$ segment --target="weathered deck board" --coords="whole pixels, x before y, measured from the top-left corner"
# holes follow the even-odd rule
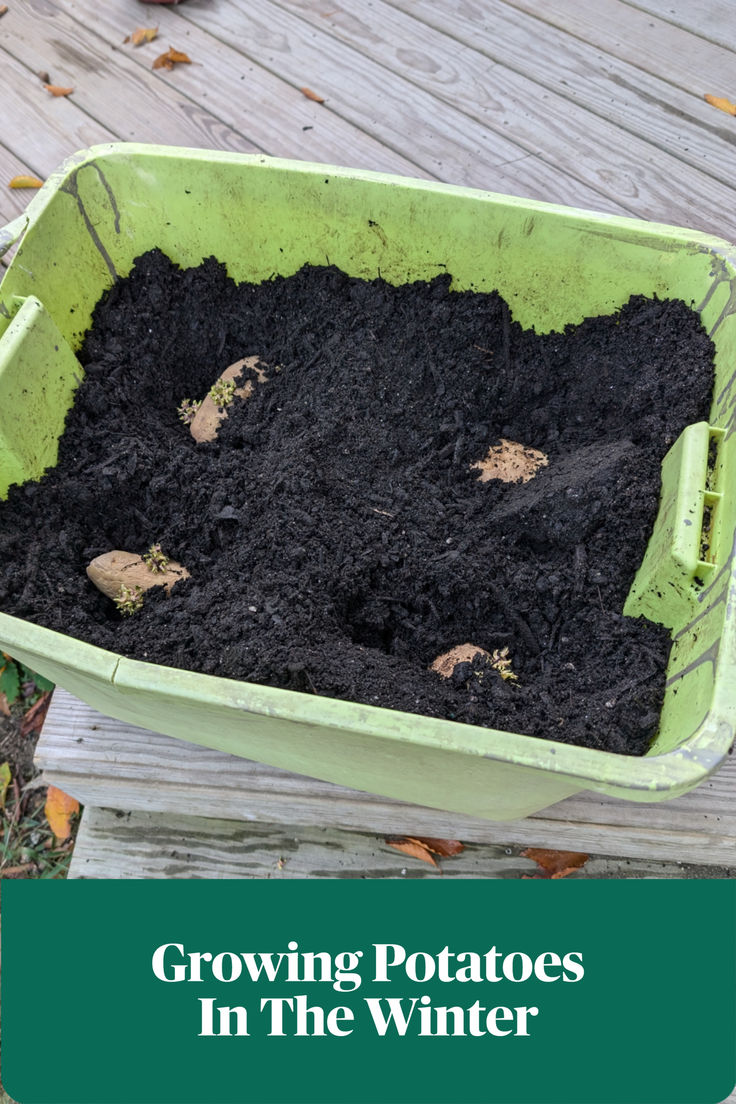
[[[690,32],[677,24],[665,21],[623,0],[597,0],[593,3],[582,3],[577,0],[504,0],[521,12],[533,14],[549,24],[567,31],[574,36],[667,82],[699,96],[710,91],[726,95],[733,84],[735,59],[731,51]],[[725,117],[713,121],[715,126],[729,120]],[[681,11],[690,6],[682,3]]]
[[[702,98],[677,87],[625,61],[603,53],[598,48],[498,0],[486,0],[481,7],[462,0],[447,0],[439,5],[430,0],[388,0],[394,6],[482,53],[492,63],[500,61],[523,77],[532,73],[534,81],[596,114],[618,127],[622,139],[633,133],[655,147],[648,155],[659,168],[657,149],[675,157],[731,186],[733,182],[732,166],[736,147],[736,127],[714,116]],[[653,217],[675,219],[666,197]],[[590,141],[597,144],[598,136],[596,120],[590,120]],[[627,156],[623,160],[628,172],[635,174],[636,162]],[[638,194],[628,201],[643,216]],[[599,157],[596,146],[590,159],[597,167]],[[690,218],[698,215],[693,202]]]
[[[732,0],[636,0],[635,6],[679,27],[688,31],[693,32],[709,41],[736,50],[736,19]]]
[[[736,757],[699,789],[674,801],[645,805],[588,793],[571,798],[528,818],[510,822],[495,822],[416,806],[305,777],[178,740],[106,718],[65,692],[57,689],[38,746],[35,760],[47,779],[88,805],[227,819],[324,826],[350,830],[418,834],[475,842],[541,846],[625,857],[736,867]]]
[[[34,193],[32,189],[11,189],[8,185],[13,176],[25,174],[36,175],[29,165],[17,157],[4,144],[0,143],[0,170],[2,174],[0,181],[0,227],[22,213]]]
[[[736,127],[702,102],[703,73],[714,82],[733,69],[733,53],[700,37],[707,6],[688,16],[682,4],[677,20],[690,19],[697,35],[673,25],[673,9],[660,2],[663,19],[618,0],[579,5],[568,0],[491,0],[481,7],[456,0],[438,6],[429,0],[380,0],[366,9],[355,0],[326,7],[317,0],[190,0],[180,7],[150,9],[161,28],[159,40],[138,51],[121,41],[145,12],[122,0],[99,5],[87,0],[18,0],[0,25],[0,45],[17,65],[4,71],[4,107],[10,106],[2,140],[16,157],[34,164],[29,147],[38,139],[42,175],[76,147],[112,137],[245,149],[427,175],[591,207],[620,210],[731,234],[735,227],[729,165]],[[76,86],[75,102],[45,103],[35,74],[38,63]],[[150,62],[162,45],[174,40],[190,51],[195,63],[170,73],[152,72]],[[329,96],[326,105],[311,104],[298,90],[309,81]],[[701,59],[696,80],[689,58]]]
[[[351,167],[369,168],[415,176],[427,175],[409,157],[393,152],[324,107],[305,98],[298,88],[249,60],[232,45],[183,20],[174,9],[158,8],[149,22],[159,26],[159,38],[143,49],[121,45],[123,38],[143,16],[122,0],[109,0],[97,10],[91,26],[116,59],[123,53],[128,64],[153,82],[160,95],[175,94],[189,103],[188,111],[199,111],[202,104],[221,127],[240,133],[250,145],[272,155],[347,164]],[[187,51],[194,64],[181,66],[172,72],[150,70],[153,59],[171,43]],[[54,5],[80,28],[88,24],[89,0],[55,0]],[[142,141],[153,141],[145,118],[137,108],[134,131],[124,137]],[[207,145],[217,148],[236,148],[219,144],[214,133]],[[161,112],[161,126],[167,126],[167,115]],[[47,0],[24,0],[35,4]]]
[[[520,854],[520,848],[493,844],[469,844],[458,856],[438,860],[438,868],[394,850],[381,835],[342,831],[328,827],[254,823],[147,812],[130,812],[92,807],[84,810],[69,874],[70,878],[261,878],[294,879],[309,877],[352,878],[515,878],[535,876],[537,865]],[[689,869],[675,862],[593,856],[570,878],[663,878],[695,876],[724,877],[725,872],[716,868]]]
[[[7,35],[13,33],[9,14],[0,21],[0,63],[2,102],[2,144],[17,158],[33,166],[34,172],[42,178],[46,176],[74,151],[98,143],[115,140],[115,133],[80,109],[70,98],[52,97],[45,90],[36,73],[28,69],[2,47]]]
[[[416,85],[400,74],[354,50],[267,0],[222,0],[217,6],[194,0],[181,8],[181,17],[230,42],[234,34],[240,50],[249,58],[299,87],[306,84],[327,98],[326,107],[395,151],[410,152],[413,159],[426,171],[443,180],[601,209],[608,206],[601,194],[560,168],[551,168],[515,140],[512,134],[499,134]],[[517,168],[524,161],[523,173]]]
[[[249,153],[259,148],[244,135],[224,124],[203,106],[181,94],[173,83],[159,78],[150,67],[155,53],[149,58],[148,67],[137,64],[127,51],[113,48],[95,33],[96,20],[86,27],[71,19],[58,4],[42,0],[17,0],[12,9],[12,20],[5,18],[0,26],[2,47],[33,74],[43,70],[49,73],[54,83],[75,88],[68,101],[91,117],[98,115],[100,104],[104,104],[105,124],[118,139],[131,140],[143,132],[147,141],[197,147],[229,149]],[[110,70],[126,91],[125,96],[109,96]],[[36,78],[42,96],[49,97]],[[118,43],[122,42],[123,34],[119,32]]]
[[[294,10],[314,28],[327,26],[335,38],[390,69],[493,131],[501,131],[556,172],[563,172],[601,193],[612,211],[622,207],[643,217],[656,218],[665,208],[673,222],[711,230],[722,222],[723,208],[731,196],[731,183],[717,181],[676,157],[601,117],[593,118],[587,108],[538,83],[536,70],[530,64],[523,76],[506,65],[497,44],[492,64],[474,45],[460,43],[415,18],[418,5],[405,3],[401,12],[382,0],[372,0],[370,24],[359,17],[366,12],[362,0],[342,0],[338,11],[325,18],[323,0],[280,0],[284,6]],[[528,26],[524,30],[528,41],[534,41]]]

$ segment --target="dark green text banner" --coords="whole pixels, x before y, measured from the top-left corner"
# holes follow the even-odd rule
[[[2,1077],[7,1092],[22,1104],[503,1104],[715,1104],[728,1097],[736,1076],[736,885],[731,881],[449,881],[17,882],[2,886]]]

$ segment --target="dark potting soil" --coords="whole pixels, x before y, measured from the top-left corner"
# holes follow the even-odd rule
[[[59,464],[38,483],[14,488],[0,510],[0,606],[8,612],[134,658],[240,679],[633,754],[644,753],[657,727],[670,642],[666,629],[620,612],[656,518],[662,457],[685,425],[708,417],[713,378],[712,347],[695,314],[682,302],[634,298],[616,314],[543,336],[520,328],[500,295],[451,291],[449,277],[400,287],[349,278],[333,268],[306,268],[292,277],[237,287],[214,259],[185,272],[157,252],[145,255],[99,304],[80,358],[87,369],[60,445]],[[155,541],[192,573],[168,595],[149,591],[141,612],[126,618],[88,581],[84,568],[93,557],[115,548],[142,553]],[[255,353],[271,368],[249,401],[235,401],[216,441],[197,445],[176,412],[183,398],[201,398],[228,364]],[[550,462],[528,483],[481,482],[472,468],[501,437],[544,451]],[[429,667],[439,654],[466,642],[492,653],[507,648],[516,683],[478,657],[445,680]]]

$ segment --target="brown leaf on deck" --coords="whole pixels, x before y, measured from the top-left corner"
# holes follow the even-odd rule
[[[385,839],[387,845],[412,857],[428,863],[436,867],[438,866],[429,848],[423,843],[417,840],[403,837],[399,839]]]
[[[25,737],[29,736],[33,732],[40,732],[51,700],[51,691],[44,691],[34,705],[25,713],[21,726],[21,735]]]
[[[12,177],[8,185],[11,189],[34,188],[38,188],[43,185],[43,181],[34,176],[23,174]]]
[[[719,97],[709,94],[705,94],[704,98],[707,103],[728,114],[736,117],[736,104],[723,97]]]
[[[300,88],[301,93],[308,99],[318,103],[324,103],[326,99],[309,88],[305,86]]]
[[[158,36],[158,27],[139,27],[124,39],[124,43],[131,42],[134,47],[138,47],[144,44],[152,42]]]
[[[48,83],[44,83],[44,87],[53,97],[65,97],[74,92],[74,87],[64,87]]]
[[[8,6],[6,5],[0,5],[0,17],[1,17],[6,14],[8,10]]]
[[[538,848],[529,848],[521,852],[522,856],[537,862],[541,872],[535,875],[524,875],[524,877],[557,879],[565,877],[581,868],[589,858],[589,854]]]
[[[48,789],[44,812],[51,828],[58,840],[66,840],[71,834],[72,828],[71,823],[72,817],[78,814],[80,807],[77,800],[50,784]]]
[[[176,64],[191,64],[191,59],[184,53],[170,47],[168,51],[158,56],[154,61],[152,67],[154,69],[163,68],[167,70],[172,70]]]
[[[435,854],[445,857],[450,857],[461,853],[464,849],[464,844],[458,840],[444,839],[429,837],[407,837],[410,841],[419,843]]]

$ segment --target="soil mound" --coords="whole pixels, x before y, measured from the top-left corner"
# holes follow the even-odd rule
[[[152,251],[99,304],[81,355],[86,371],[60,447],[59,463],[40,483],[13,488],[0,510],[0,604],[4,610],[133,658],[632,754],[644,753],[657,726],[669,647],[667,630],[620,613],[656,516],[662,457],[684,427],[709,415],[713,349],[696,316],[683,302],[634,298],[615,314],[544,336],[520,328],[500,295],[450,291],[450,277],[398,287],[350,278],[333,268],[311,268],[255,286],[234,284],[214,259],[186,272]],[[170,592],[149,591],[140,613],[125,618],[86,578],[87,563],[113,548],[143,553],[154,541],[192,573]],[[253,355],[272,369],[244,401],[233,402],[214,442],[197,444],[176,413],[184,397],[202,398],[227,365]],[[526,481],[482,480],[473,465],[511,442],[545,455]],[[479,650],[447,679],[430,668],[435,658],[466,642]],[[503,653],[509,662],[499,670],[487,657]]]

